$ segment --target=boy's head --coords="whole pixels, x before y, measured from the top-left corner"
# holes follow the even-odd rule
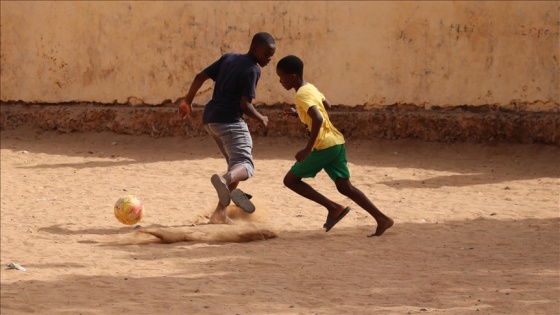
[[[280,60],[277,64],[276,70],[277,74],[280,78],[280,82],[285,89],[289,90],[296,87],[297,82],[300,82],[303,76],[303,71],[304,65],[301,59],[296,56],[292,55],[288,55]]]
[[[269,33],[263,32],[259,32],[253,36],[250,48],[249,53],[257,62],[261,67],[265,67],[270,61],[276,50],[275,41],[273,37]]]

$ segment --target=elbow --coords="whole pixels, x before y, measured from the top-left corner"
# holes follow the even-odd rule
[[[312,123],[313,129],[320,130],[321,126],[323,125],[323,121],[324,121],[322,117],[320,118],[314,119]]]
[[[245,112],[247,111],[249,107],[247,102],[241,101],[240,103],[240,107],[244,113]]]
[[[204,72],[201,72],[197,74],[194,79],[195,81],[204,82],[205,82],[208,77]]]

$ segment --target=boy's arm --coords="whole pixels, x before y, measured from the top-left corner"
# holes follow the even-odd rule
[[[296,109],[290,106],[284,106],[283,109],[283,115],[285,116],[289,116],[298,117],[298,115]]]
[[[327,100],[329,99],[324,99],[326,100],[322,100],[324,101],[322,102],[326,110],[330,110],[331,109],[331,105],[329,101]]]
[[[312,106],[308,109],[307,113],[310,117],[312,119],[310,135],[308,141],[307,146],[296,154],[296,160],[301,162],[310,154],[317,139],[323,122],[323,117],[320,112],[317,106]]]
[[[211,78],[203,71],[196,75],[191,85],[187,94],[184,99],[180,102],[178,115],[181,119],[185,119],[189,117],[192,112],[192,102],[196,94],[206,80]]]
[[[267,116],[264,116],[259,113],[254,107],[252,103],[252,99],[248,97],[244,96],[242,96],[240,102],[240,106],[243,113],[247,116],[253,119],[257,120],[262,127],[266,128],[269,120]]]

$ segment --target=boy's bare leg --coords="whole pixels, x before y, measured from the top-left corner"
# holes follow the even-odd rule
[[[212,184],[213,184],[218,194],[219,199],[223,206],[229,205],[230,199],[229,195],[231,191],[235,189],[238,185],[240,180],[246,180],[248,177],[248,173],[246,169],[243,165],[236,165],[230,170],[222,176],[215,174],[211,177]]]
[[[376,236],[380,236],[395,223],[393,220],[381,212],[367,197],[363,192],[351,184],[349,179],[338,178],[336,181],[336,186],[339,192],[348,197],[369,213],[377,222],[377,228],[374,234],[368,235],[368,237]]]
[[[345,209],[346,207],[335,202],[329,199],[323,195],[318,192],[308,184],[302,181],[302,179],[296,176],[289,171],[286,175],[284,179],[284,185],[293,191],[300,195],[325,207],[328,211],[328,215],[331,219],[335,219],[339,217]]]
[[[211,215],[209,220],[211,224],[228,224],[232,223],[232,221],[227,215],[226,211],[227,207],[222,206],[219,202],[213,214]]]
[[[222,176],[219,176],[220,181],[226,185],[230,191],[236,188],[241,180],[245,180],[249,177],[246,168],[242,165],[236,165]],[[233,222],[227,215],[227,206],[223,206],[219,201],[214,212],[210,217],[209,221],[213,224],[229,224]]]
[[[230,191],[234,190],[238,185],[240,181],[244,181],[248,179],[248,174],[247,170],[244,165],[238,164],[234,166],[230,169],[229,169],[227,173],[222,176],[224,180]]]
[[[247,213],[253,213],[256,209],[254,205],[250,200],[253,197],[239,189],[236,189],[240,181],[248,180],[249,176],[249,173],[246,167],[242,164],[237,164],[229,168],[227,172],[222,176],[215,174],[211,176],[211,181],[217,192],[220,204],[223,206],[228,206],[232,200],[235,204],[235,205]],[[216,210],[216,216],[218,216],[218,210]]]

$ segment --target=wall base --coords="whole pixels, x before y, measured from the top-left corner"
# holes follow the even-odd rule
[[[449,142],[496,142],[560,144],[558,129],[560,125],[560,114],[551,112],[527,112],[519,111],[511,112],[481,107],[472,108],[466,107],[433,110],[402,108],[395,106],[386,109],[336,108],[329,113],[334,124],[347,138],[370,139],[418,139],[428,141]],[[14,129],[25,126],[46,130],[57,130],[68,133],[75,132],[107,131],[116,133],[136,135],[149,134],[154,137],[182,136],[191,137],[206,135],[201,123],[202,107],[196,107],[190,120],[182,121],[177,118],[177,106],[171,104],[159,106],[134,107],[122,105],[103,105],[90,103],[68,104],[51,104],[45,105],[13,103],[0,103],[0,130]],[[281,105],[256,107],[259,111],[270,118],[268,131],[261,130],[254,121],[247,119],[254,136],[286,136],[302,138],[308,133],[297,118],[283,118]]]

